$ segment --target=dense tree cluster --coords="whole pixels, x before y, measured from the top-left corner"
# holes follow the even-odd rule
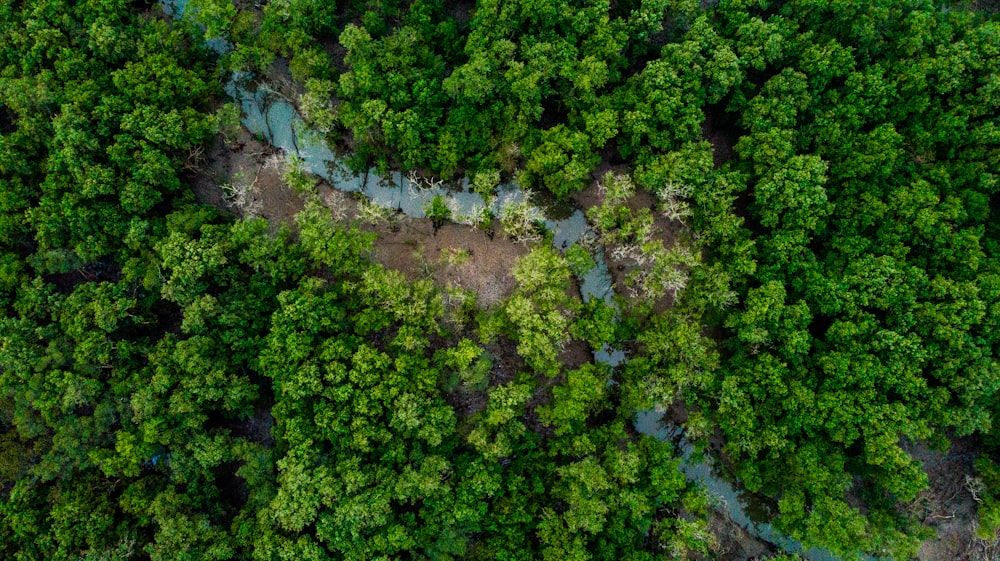
[[[904,449],[910,441],[944,447],[955,437],[971,437],[980,451],[968,488],[978,502],[981,539],[1000,536],[1000,410],[1000,220],[1000,24],[994,11],[925,0],[733,0],[711,4],[692,0],[270,1],[190,0],[187,19],[164,18],[160,8],[118,1],[0,0],[0,556],[6,559],[623,559],[717,558],[722,546],[709,527],[710,499],[680,473],[672,445],[634,432],[635,411],[683,401],[687,435],[707,451],[710,439],[732,479],[773,505],[774,525],[801,541],[843,554],[908,559],[926,534],[909,506],[928,485],[927,473]],[[319,204],[310,177],[290,173],[306,203],[291,225],[234,217],[196,202],[185,177],[230,115],[220,88],[224,70],[267,72],[282,58],[303,90],[298,109],[360,168],[402,169],[445,178],[467,173],[486,195],[503,177],[560,198],[599,182],[599,201],[585,212],[605,251],[629,264],[617,305],[574,297],[576,278],[594,264],[583,247],[553,248],[532,218],[495,217],[509,236],[522,224],[535,244],[512,271],[514,292],[490,310],[456,306],[430,280],[411,281],[370,261],[375,235]],[[567,366],[567,352],[627,348],[629,360],[618,368],[590,360]],[[235,45],[220,61],[202,45],[218,35]],[[655,224],[667,221],[678,238],[666,245]],[[439,223],[450,215],[442,198],[429,212]]]
[[[737,158],[718,173],[718,187],[745,202],[743,235],[719,234],[713,244],[724,249],[740,302],[720,318],[728,332],[723,368],[699,402],[714,413],[727,438],[725,449],[746,487],[779,497],[780,523],[811,543],[828,543],[842,550],[907,551],[918,535],[898,513],[898,503],[912,501],[928,482],[919,465],[900,448],[901,439],[943,441],[952,436],[992,434],[1000,374],[996,317],[1000,300],[995,208],[1000,160],[998,77],[1000,73],[1000,25],[975,13],[943,10],[917,2],[881,7],[844,2],[791,2],[756,12],[729,2],[717,10],[717,29],[731,38],[748,76],[729,96],[725,109],[743,133],[735,147]],[[844,502],[848,490],[863,494],[868,516]]]

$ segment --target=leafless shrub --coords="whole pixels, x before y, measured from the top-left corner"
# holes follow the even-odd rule
[[[306,80],[306,90],[299,98],[299,110],[304,120],[308,122],[315,131],[324,134],[329,133],[336,125],[338,117],[337,107],[333,102],[333,91],[335,84],[327,80],[310,79]]]
[[[521,146],[515,143],[511,142],[502,146],[498,152],[499,160],[499,166],[505,171],[512,174],[516,168],[521,155]]]
[[[647,299],[657,299],[669,293],[682,290],[688,282],[690,268],[698,264],[699,260],[687,247],[676,245],[667,251],[660,242],[655,240],[642,244],[623,244],[612,249],[612,257],[620,261],[631,261],[637,268],[628,274],[626,281],[632,296]]]
[[[622,174],[616,174],[612,172],[608,172],[604,176],[597,184],[599,194],[605,198],[604,205],[620,205],[635,194],[635,186],[630,176]]]
[[[613,247],[610,252],[612,258],[618,261],[626,262],[630,261],[637,265],[641,266],[644,262],[644,256],[641,247],[637,244],[620,244]]]
[[[299,96],[293,93],[296,89],[296,85],[291,81],[286,78],[280,77],[260,82],[258,86],[259,91],[263,93],[266,97],[275,98],[280,98],[295,107],[295,100]]]
[[[982,499],[978,496],[982,494],[985,488],[983,481],[979,477],[975,477],[970,475],[966,475],[964,487],[971,495],[973,499],[978,503],[982,503]]]
[[[107,561],[128,559],[132,558],[135,553],[134,549],[135,543],[135,538],[123,538],[117,545],[102,551],[97,551],[91,550],[85,555],[79,557],[79,561]]]
[[[598,240],[595,234],[591,231],[587,231],[578,239],[577,244],[589,253],[594,254],[598,247]]]
[[[499,170],[489,170],[477,172],[470,183],[470,187],[472,191],[481,195],[485,200],[492,195],[495,189],[500,182],[500,174]]]
[[[330,210],[334,220],[339,222],[347,219],[347,216],[349,204],[347,196],[341,191],[334,189],[330,189],[322,195],[322,203]]]
[[[184,164],[184,168],[188,171],[194,172],[196,173],[202,171],[203,167],[207,160],[205,156],[203,145],[198,145],[189,149],[189,152]]]
[[[972,532],[974,536],[966,552],[966,558],[970,561],[1000,561],[1000,529],[994,532],[993,535],[986,539],[981,538],[977,533],[978,527],[974,526]]]
[[[280,173],[284,173],[286,164],[286,154],[282,151],[277,151],[266,156],[263,163],[263,169],[274,170]]]
[[[447,207],[449,215],[453,221],[458,221],[460,211],[460,207],[458,202],[455,198],[448,196],[450,197],[445,197],[445,206]]]
[[[442,185],[444,181],[436,178],[419,176],[414,170],[410,170],[407,175],[408,183],[408,189],[411,195],[416,195],[418,191],[422,191],[436,189]]]
[[[482,229],[486,228],[492,220],[492,216],[487,206],[476,204],[466,213],[460,213],[458,207],[457,201],[453,199],[449,199],[449,209],[454,221],[460,224]]]
[[[666,184],[659,189],[656,193],[657,198],[661,201],[660,212],[668,219],[679,222],[683,224],[685,219],[691,214],[690,206],[687,200],[690,196],[691,192],[691,188],[685,185],[671,182]]]
[[[259,215],[262,206],[255,189],[255,181],[251,182],[247,181],[243,178],[239,178],[234,182],[226,183],[221,186],[225,199],[229,205],[239,211],[242,216],[246,217]]]

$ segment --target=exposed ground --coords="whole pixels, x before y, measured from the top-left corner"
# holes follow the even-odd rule
[[[276,150],[260,142],[242,127],[234,138],[224,139],[221,135],[217,136],[190,179],[197,201],[231,211],[241,216],[256,215],[263,217],[274,223],[282,222],[291,223],[293,216],[304,208],[302,199],[286,185],[282,178],[282,169],[268,164],[269,158],[276,154]],[[238,190],[243,192],[242,197],[237,195]]]
[[[376,262],[403,273],[411,280],[430,278],[441,286],[470,290],[476,295],[477,305],[484,308],[493,307],[515,288],[511,270],[518,259],[527,253],[529,248],[499,235],[459,224],[447,223],[436,229],[430,219],[416,219],[400,216],[394,224],[363,225],[364,229],[375,232],[378,236],[373,257]],[[242,129],[236,137],[227,142],[221,136],[217,138],[189,178],[198,201],[242,215],[259,215],[274,223],[293,223],[294,216],[305,207],[302,198],[286,185],[282,177],[283,169],[270,161],[276,152]],[[357,206],[352,196],[336,192],[327,183],[320,183],[318,188],[321,199],[327,206],[340,208],[349,219],[355,217]]]
[[[379,236],[375,246],[374,260],[388,268],[403,272],[409,279],[431,278],[440,286],[471,290],[476,296],[478,307],[492,308],[513,291],[514,281],[511,271],[517,260],[528,252],[528,246],[515,243],[499,235],[490,236],[487,232],[459,224],[445,223],[435,232],[431,219],[413,219],[403,217],[396,227],[385,225],[372,228]]]
[[[920,494],[915,503],[916,514],[924,524],[936,532],[936,537],[927,540],[923,543],[917,558],[921,561],[956,560],[987,561],[970,555],[976,544],[974,532],[976,521],[976,502],[970,488],[973,477],[973,464],[975,452],[972,442],[966,438],[953,439],[949,449],[943,452],[934,450],[924,442],[915,443],[903,442],[903,448],[915,459],[922,462],[929,481],[929,488]]]

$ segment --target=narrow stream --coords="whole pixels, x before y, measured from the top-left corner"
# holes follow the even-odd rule
[[[487,206],[496,214],[504,203],[523,201],[524,193],[517,185],[510,183],[497,186],[497,197],[488,204],[479,194],[470,190],[468,178],[463,178],[456,189],[414,183],[397,171],[383,178],[373,168],[363,175],[350,172],[325,142],[322,134],[312,130],[289,101],[260,83],[251,92],[252,76],[235,72],[223,88],[243,109],[242,123],[252,133],[286,154],[296,154],[302,161],[304,170],[326,180],[333,188],[346,192],[359,192],[381,206],[396,209],[412,218],[426,218],[425,208],[437,195],[451,201],[450,208],[457,214],[470,214],[476,208]],[[682,428],[662,418],[663,414],[654,410],[638,411],[635,427],[638,432],[674,442],[682,454],[680,468],[689,481],[697,482],[713,495],[732,520],[752,535],[789,553],[795,553],[811,561],[840,561],[831,552],[816,548],[805,550],[802,544],[781,534],[771,524],[752,520],[747,514],[746,499],[731,483],[717,476],[710,465],[693,457],[693,445],[684,437]],[[615,307],[612,277],[600,247],[591,252],[597,265],[579,279],[581,292],[585,301],[600,297]],[[595,236],[582,211],[578,209],[564,219],[544,219],[545,225],[552,233],[555,248],[569,247],[587,236]],[[623,351],[607,348],[594,352],[594,360],[616,367],[623,363],[626,357]],[[167,14],[175,18],[183,13],[188,0],[160,0]],[[233,48],[225,39],[215,38],[205,44],[215,52],[224,54]]]

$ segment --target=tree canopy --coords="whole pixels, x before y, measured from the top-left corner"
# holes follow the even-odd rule
[[[845,558],[910,559],[933,530],[920,515],[934,482],[912,449],[964,443],[974,451],[956,485],[975,501],[978,544],[1000,545],[999,351],[1000,347],[1000,23],[995,2],[695,0],[270,1],[190,0],[183,17],[158,5],[111,1],[0,0],[0,557],[14,560],[629,559],[726,559],[725,507],[685,476],[676,445],[635,431],[637,412],[668,409],[701,456],[766,509],[777,530]],[[306,121],[355,168],[446,180],[467,176],[488,203],[499,183],[514,180],[544,201],[580,205],[595,235],[559,248],[527,200],[475,217],[476,226],[530,245],[509,272],[510,292],[491,306],[456,308],[454,289],[374,262],[382,231],[330,210],[301,166],[286,175],[301,210],[290,220],[237,217],[226,208],[197,203],[192,184],[236,117],[220,86],[234,69],[281,80]],[[583,279],[599,262],[611,266],[617,297],[583,298]],[[436,231],[453,213],[442,195],[427,206]],[[593,358],[614,348],[627,358],[614,366]],[[215,37],[234,46],[222,55],[205,47]]]

